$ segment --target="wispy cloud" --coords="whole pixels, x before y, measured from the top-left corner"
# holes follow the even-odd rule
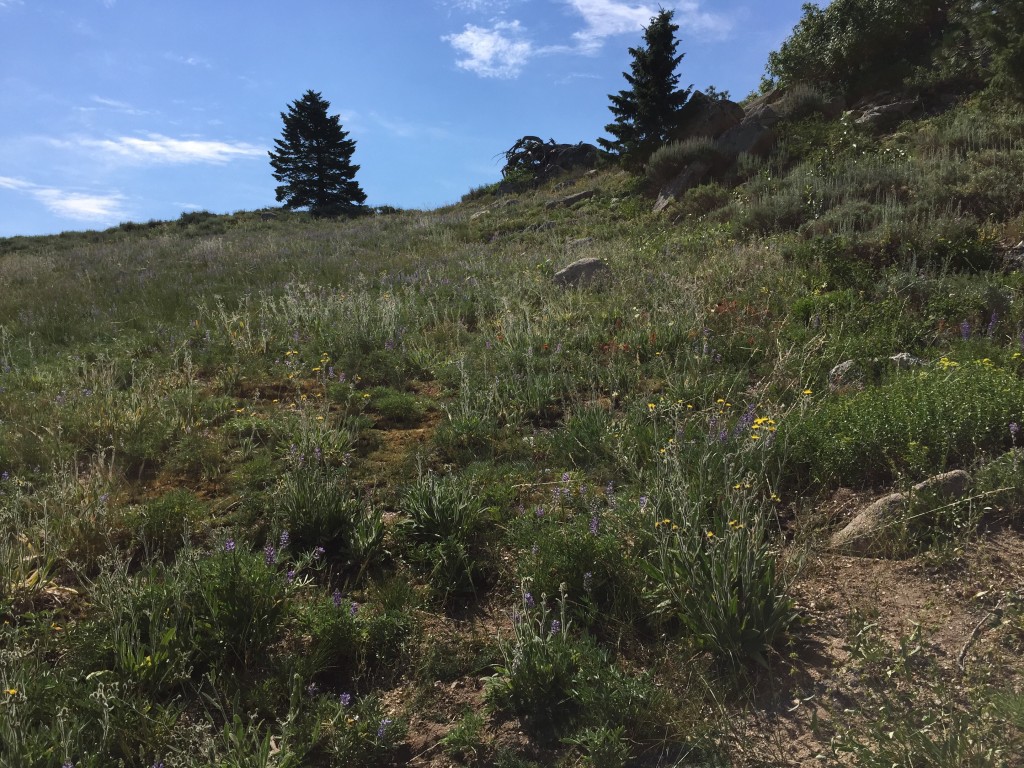
[[[24,193],[34,198],[56,215],[77,221],[106,223],[120,220],[126,217],[123,196],[117,193],[101,195],[61,189],[40,185],[17,178],[0,176],[0,187]]]
[[[444,128],[433,125],[393,118],[373,111],[367,115],[371,120],[396,138],[407,139],[411,138],[420,139],[442,140],[451,136],[450,132]]]
[[[128,137],[102,140],[90,139],[80,139],[76,142],[82,146],[97,149],[121,160],[134,164],[187,164],[194,163],[223,164],[235,159],[265,157],[266,149],[245,143],[234,143],[196,139],[177,139],[157,134],[148,134],[146,138]]]
[[[203,57],[194,55],[186,55],[171,53],[165,54],[167,60],[180,64],[193,67],[201,67],[207,69],[212,69],[212,65],[209,60]]]
[[[461,57],[456,62],[459,67],[483,77],[506,78],[514,78],[519,74],[526,63],[535,52],[533,45],[525,37],[525,32],[518,20],[508,22],[495,22],[491,28],[484,28],[468,23],[461,33],[446,36],[441,39],[451,44]]]
[[[92,104],[88,106],[80,106],[75,109],[80,112],[95,112],[101,110],[107,110],[135,116],[147,115],[152,114],[150,111],[137,108],[130,104],[118,100],[97,96],[92,96],[91,99]]]
[[[0,9],[12,7],[19,6],[23,4],[23,0],[0,0]]]
[[[565,0],[583,19],[586,27],[572,36],[583,53],[591,53],[601,48],[606,38],[613,36],[636,32],[648,25],[651,19],[657,15],[661,6],[639,3],[621,2],[617,0]],[[679,0],[667,4],[667,8],[675,10],[674,22],[678,24],[683,31],[715,37],[722,37],[730,31],[732,24],[727,17],[701,10],[700,3],[695,0]]]

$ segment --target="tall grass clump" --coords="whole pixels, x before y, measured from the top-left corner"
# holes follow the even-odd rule
[[[721,162],[722,158],[712,139],[708,137],[693,137],[682,141],[672,142],[657,149],[648,160],[645,171],[646,181],[651,189],[657,189],[665,185],[690,165],[697,163],[701,163],[713,166]]]

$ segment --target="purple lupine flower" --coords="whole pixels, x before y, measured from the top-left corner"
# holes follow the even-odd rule
[[[294,569],[289,569],[286,574],[286,582],[289,584],[293,583],[294,579],[295,579],[296,573]]]
[[[524,602],[527,608],[531,609],[535,607],[535,600],[530,592],[526,592],[524,595]]]
[[[535,515],[538,519],[543,517],[545,513],[543,507],[538,506],[535,511]]]
[[[552,636],[560,633],[561,629],[561,623],[557,618],[551,621],[550,633]]]
[[[1012,442],[1016,445],[1017,440],[1019,436],[1021,429],[1020,425],[1016,422],[1010,422],[1009,426],[1009,430],[1011,437]]]
[[[591,535],[597,535],[598,531],[599,523],[599,518],[596,514],[592,516],[589,525],[589,531]]]
[[[344,692],[339,696],[339,701],[342,707],[347,707],[351,705],[352,698],[350,693]]]
[[[342,595],[339,589],[335,589],[332,595],[332,600],[336,608],[340,608],[342,601]]]
[[[971,335],[971,326],[969,322],[965,318],[960,325],[960,330],[962,340],[968,340]]]
[[[583,587],[585,591],[589,593],[592,588],[593,576],[592,572],[589,571],[584,573],[583,578]]]
[[[647,508],[649,500],[649,496],[641,496],[639,499],[639,507],[641,511]]]
[[[276,561],[276,552],[274,547],[269,542],[264,548],[264,556],[265,562],[267,566],[273,565]]]
[[[284,550],[288,545],[290,541],[290,535],[288,529],[281,532],[279,540],[279,549]]]
[[[539,547],[535,542],[531,547],[531,555],[533,556],[537,556],[539,552]]]
[[[986,336],[991,337],[997,325],[999,317],[997,312],[993,311],[986,329]]]
[[[313,550],[313,555],[314,559],[320,559],[324,555],[326,550],[322,546],[318,546]]]
[[[391,718],[384,718],[381,722],[378,728],[377,735],[377,740],[383,739],[387,732],[387,730],[392,723],[393,722]]]
[[[351,602],[349,610],[350,616],[355,617],[359,611],[360,607],[359,604],[353,601]]]
[[[0,476],[0,481],[5,481],[9,480],[10,476],[8,471],[4,471]]]
[[[313,697],[318,693],[318,687],[315,682],[311,682],[306,688],[306,692],[308,696]]]
[[[236,546],[234,538],[230,538],[225,541],[224,547],[224,551],[229,552],[234,552]]]

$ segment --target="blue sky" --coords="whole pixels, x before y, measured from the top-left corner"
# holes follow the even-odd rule
[[[257,0],[0,0],[0,237],[108,227],[126,221],[176,218],[182,211],[203,210],[224,213],[276,205],[267,151],[282,131],[281,112],[308,89],[320,91],[356,143],[357,178],[372,204],[429,209],[456,201],[470,188],[500,179],[501,153],[526,133],[561,142],[595,141],[611,118],[607,95],[626,87],[621,73],[630,66],[628,48],[641,43],[642,29],[658,11],[659,2],[608,0],[300,0],[288,3]],[[675,9],[683,61],[679,69],[682,85],[715,86],[740,99],[757,86],[768,52],[778,47],[799,19],[802,0],[663,0],[659,5]]]

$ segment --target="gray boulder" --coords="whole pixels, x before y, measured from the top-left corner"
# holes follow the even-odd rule
[[[596,190],[585,190],[559,199],[550,201],[546,204],[546,208],[551,209],[561,207],[566,207],[590,198],[596,195]]]
[[[578,260],[568,265],[556,273],[553,278],[555,284],[565,287],[580,286],[610,276],[610,268],[602,259],[591,257],[586,257]]]
[[[705,161],[696,161],[689,165],[671,181],[660,190],[654,209],[655,213],[663,210],[675,199],[679,197],[688,190],[701,184],[709,175],[713,167],[712,163]]]
[[[740,105],[726,99],[713,99],[699,91],[695,91],[686,105],[683,127],[679,139],[702,137],[716,138],[727,130],[740,123],[744,116],[744,110]]]
[[[962,498],[970,485],[970,475],[962,470],[955,470],[931,477],[915,485],[909,493],[898,492],[882,497],[860,511],[848,525],[831,537],[830,549],[852,555],[865,556],[885,554],[889,529],[903,521],[913,497],[922,495],[950,499]]]
[[[894,127],[900,122],[908,117],[918,106],[918,100],[900,100],[892,103],[869,105],[854,116],[855,124],[873,130],[882,130]]]
[[[842,362],[833,367],[828,374],[828,379],[829,387],[834,390],[847,386],[856,381],[860,378],[860,372],[855,361],[851,359]]]
[[[774,123],[763,114],[759,116],[747,116],[742,122],[723,133],[715,142],[715,146],[721,154],[731,159],[735,158],[744,153],[755,156],[766,156],[774,146],[776,135],[773,127]]]

